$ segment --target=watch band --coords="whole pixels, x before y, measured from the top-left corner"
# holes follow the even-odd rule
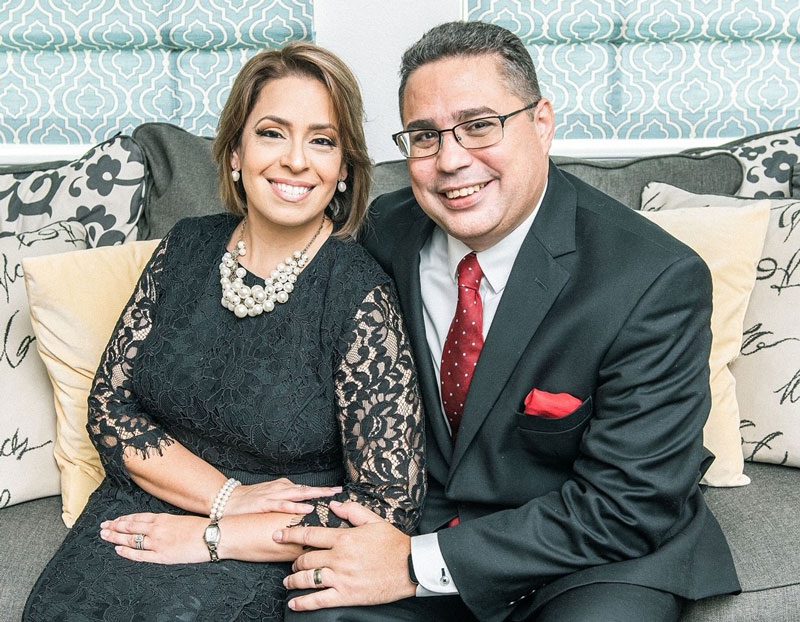
[[[210,562],[219,562],[219,557],[216,549],[217,547],[216,543],[206,542],[210,557]]]
[[[413,558],[410,552],[407,559],[408,565],[408,573],[410,581],[415,585],[419,585],[419,582],[416,576],[414,569],[413,562]]]
[[[212,520],[210,524],[205,528],[203,535],[203,539],[208,549],[211,562],[219,562],[218,548],[218,544],[221,538],[221,531],[219,527],[219,522],[216,520]],[[211,532],[216,531],[216,538],[211,535],[210,530]]]

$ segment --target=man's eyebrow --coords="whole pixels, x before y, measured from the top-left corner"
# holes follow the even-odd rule
[[[290,121],[274,115],[265,115],[256,121],[255,126],[265,120],[269,120],[280,125],[288,127],[292,127],[293,125]],[[337,126],[329,123],[316,123],[308,126],[308,130],[314,131],[331,130],[338,132]]]
[[[480,107],[472,108],[461,110],[454,115],[456,122],[459,123],[482,116],[493,116],[498,114],[495,110],[485,105]],[[431,119],[419,119],[408,122],[406,130],[425,129],[437,129],[435,122]]]

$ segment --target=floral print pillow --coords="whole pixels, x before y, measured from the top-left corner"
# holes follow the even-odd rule
[[[800,156],[800,127],[752,136],[711,149],[690,150],[694,154],[704,154],[727,150],[740,160],[743,167],[744,179],[737,195],[758,198],[775,198],[792,197],[792,178]]]
[[[77,221],[87,229],[89,247],[113,245],[136,239],[138,220],[142,212],[145,181],[144,155],[131,137],[119,135],[96,146],[78,160],[48,169],[31,172],[8,172],[0,175],[0,231],[15,233],[42,228],[51,223],[64,220]]]

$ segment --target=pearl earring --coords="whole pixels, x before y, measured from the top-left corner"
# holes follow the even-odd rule
[[[342,193],[343,193],[347,190],[347,186],[344,180],[340,180],[337,184],[337,190]]]
[[[231,176],[234,183],[237,183],[240,179],[240,174],[239,170],[233,169],[231,173]]]

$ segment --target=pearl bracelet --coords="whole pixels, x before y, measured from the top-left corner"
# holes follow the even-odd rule
[[[221,488],[217,494],[212,505],[209,517],[212,522],[218,522],[223,516],[226,505],[234,489],[242,483],[234,478],[229,478]]]

